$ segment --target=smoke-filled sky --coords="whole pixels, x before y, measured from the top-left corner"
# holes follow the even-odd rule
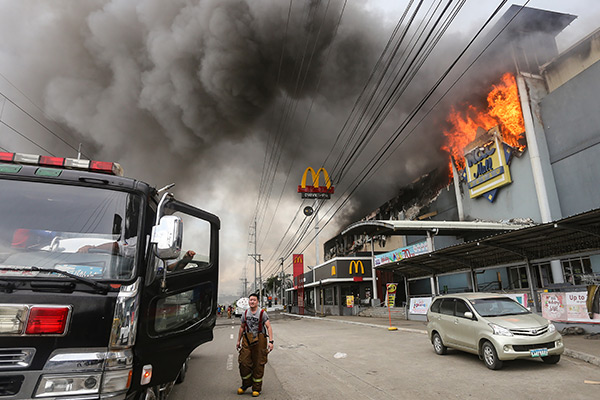
[[[280,252],[274,252],[294,217],[293,234],[304,217],[296,214],[303,204],[295,189],[306,166],[331,168],[344,143],[335,141],[407,5],[409,0],[291,0],[53,0],[0,0],[0,150],[74,157],[80,142],[87,157],[121,163],[127,175],[160,187],[175,181],[175,196],[218,215],[222,219],[220,294],[239,295],[245,266],[248,280],[253,280],[254,263],[247,255],[255,250],[248,242],[260,192],[271,194],[260,199],[257,250],[262,256],[265,276],[269,276],[279,263]],[[319,235],[320,246],[346,225],[393,197],[397,189],[447,161],[439,149],[443,137],[434,123],[424,123],[351,198]],[[333,175],[337,193],[342,193],[428,89],[501,2],[469,0],[390,114],[377,129],[371,142],[342,180]],[[562,50],[599,27],[600,4],[593,0],[531,0],[527,6],[572,14],[579,17],[556,38]],[[315,264],[314,244],[305,239],[295,250],[304,250],[307,265]],[[260,186],[265,163],[274,178],[272,186]],[[447,1],[424,0],[424,10]],[[320,215],[322,225],[331,215]]]

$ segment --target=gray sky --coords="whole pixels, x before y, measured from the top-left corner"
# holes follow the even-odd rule
[[[271,197],[259,224],[258,252],[262,254],[266,274],[272,272],[280,254],[273,252],[302,203],[295,189],[306,166],[317,168],[325,161],[359,94],[408,1],[378,0],[348,1],[338,28],[337,24],[344,1],[297,1],[277,0],[170,0],[98,0],[81,1],[1,0],[0,5],[0,91],[8,100],[1,99],[0,148],[18,152],[75,156],[78,143],[95,159],[121,162],[127,174],[159,187],[176,181],[175,196],[218,215],[222,219],[220,293],[239,294],[245,265],[250,280],[254,271],[248,252],[249,229],[255,212],[265,153],[275,132],[281,132],[282,138]],[[320,245],[354,219],[389,199],[397,189],[446,161],[439,150],[439,132],[414,134],[367,183],[358,189],[348,205],[319,235]],[[348,175],[356,174],[401,121],[409,105],[445,67],[496,7],[497,1],[469,0],[424,68],[422,74],[378,130],[375,137]],[[531,0],[527,6],[578,15],[577,19],[556,39],[561,50],[599,27],[600,4],[593,0]],[[296,251],[305,247],[305,262],[314,265],[314,244],[305,239]],[[51,128],[69,146],[35,122],[13,103]],[[341,194],[350,184],[342,181],[335,191]],[[291,231],[295,232],[302,217],[297,217]],[[7,127],[11,125],[29,140]],[[302,64],[303,76],[296,73]],[[425,0],[425,8],[434,0]]]

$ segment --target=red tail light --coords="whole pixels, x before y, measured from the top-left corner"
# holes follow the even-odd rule
[[[42,334],[61,335],[65,333],[67,323],[70,309],[69,307],[32,307],[30,311],[26,330],[26,334]]]

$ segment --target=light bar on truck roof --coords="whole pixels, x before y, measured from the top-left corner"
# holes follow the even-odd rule
[[[37,165],[47,167],[54,167],[89,171],[119,176],[123,176],[123,170],[119,163],[107,162],[48,156],[44,156],[20,153],[0,152],[0,162],[9,163],[20,164]]]

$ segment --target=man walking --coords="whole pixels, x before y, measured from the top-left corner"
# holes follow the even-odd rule
[[[241,325],[239,331],[236,347],[240,353],[238,359],[242,385],[236,392],[241,395],[245,392],[247,388],[252,387],[252,397],[258,397],[261,391],[264,372],[264,366],[267,362],[267,356],[269,352],[273,350],[274,343],[272,329],[267,312],[258,308],[258,295],[254,293],[249,296],[249,304],[250,308],[243,313],[241,317]],[[267,344],[267,336],[269,340]]]

